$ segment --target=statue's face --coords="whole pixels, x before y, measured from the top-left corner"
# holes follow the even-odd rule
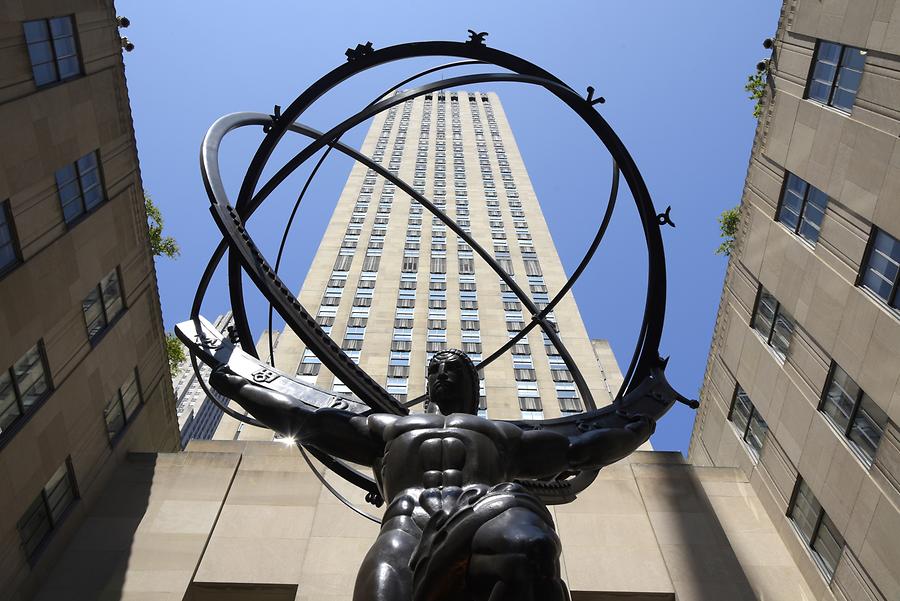
[[[449,352],[445,351],[437,354],[428,366],[427,385],[429,400],[438,406],[442,414],[461,413],[476,414],[478,406],[478,376],[470,361]]]

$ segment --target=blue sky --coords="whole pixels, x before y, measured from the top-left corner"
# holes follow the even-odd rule
[[[727,261],[713,253],[720,241],[716,216],[739,202],[756,121],[742,85],[765,53],[760,42],[775,33],[780,0],[730,2],[649,0],[573,2],[410,2],[254,3],[252,11],[244,1],[190,2],[118,0],[117,9],[133,23],[125,32],[137,48],[125,60],[144,185],[166,217],[166,229],[182,246],[181,258],[156,262],[166,329],[188,316],[197,280],[219,238],[211,218],[198,167],[199,143],[210,124],[223,114],[239,111],[271,112],[274,104],[286,106],[313,81],[345,60],[344,50],[370,40],[376,48],[403,42],[432,39],[465,40],[467,29],[490,32],[486,43],[537,63],[580,91],[591,85],[608,101],[597,107],[626,144],[642,172],[659,211],[671,204],[676,229],[664,229],[668,268],[668,306],[661,354],[671,356],[667,376],[679,392],[696,399],[701,385]],[[479,88],[499,93],[565,267],[572,271],[595,233],[608,194],[610,159],[585,128],[545,92],[508,83]],[[609,339],[624,371],[627,366],[639,328],[646,277],[646,255],[636,214],[627,194],[623,194],[604,243],[574,292],[590,336]],[[299,288],[352,164],[332,154],[311,188],[289,242],[282,271],[284,281]],[[419,61],[372,70],[325,97],[302,121],[322,131],[360,108],[384,88],[435,62]],[[290,178],[251,222],[249,229],[268,256],[274,258],[283,221],[307,173],[302,170]],[[261,137],[260,131],[242,131],[227,138],[221,157],[227,186],[234,192]],[[687,450],[694,412],[678,405],[661,421],[651,442],[659,450]],[[223,281],[219,279],[202,312],[210,318],[228,308]],[[251,292],[249,308],[257,335],[264,327],[265,303]],[[301,146],[291,140],[273,157],[273,166]],[[367,128],[361,125],[343,139],[358,146]]]

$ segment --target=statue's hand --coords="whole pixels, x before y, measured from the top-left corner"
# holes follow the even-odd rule
[[[644,440],[650,437],[655,432],[655,421],[649,416],[642,414],[637,414],[635,415],[629,415],[630,422],[624,427],[628,430],[633,433],[636,437]]]
[[[241,387],[248,382],[245,378],[241,377],[236,374],[225,365],[222,365],[213,370],[209,379],[209,384],[219,393],[228,398],[236,400],[240,395]]]

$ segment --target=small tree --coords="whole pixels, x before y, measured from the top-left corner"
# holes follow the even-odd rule
[[[717,218],[720,225],[722,242],[715,252],[720,255],[730,256],[733,250],[740,217],[740,207],[739,206],[726,210]]]
[[[170,373],[174,376],[178,367],[187,357],[186,351],[184,346],[174,333],[170,332],[166,332],[166,350],[170,369]]]
[[[169,258],[175,258],[180,254],[180,250],[179,246],[174,238],[170,236],[164,236],[163,231],[164,221],[161,212],[158,207],[154,204],[150,195],[144,192],[145,203],[145,207],[148,219],[149,234],[151,250],[154,257],[161,256],[165,256]]]
[[[749,94],[749,99],[755,101],[753,116],[758,119],[763,115],[763,106],[766,84],[766,76],[764,70],[750,75],[744,88]]]

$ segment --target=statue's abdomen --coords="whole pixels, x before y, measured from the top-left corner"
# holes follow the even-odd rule
[[[495,442],[483,433],[459,429],[430,429],[409,431],[388,442],[381,472],[388,499],[400,491],[412,488],[427,489],[433,488],[460,487],[475,483],[492,484],[504,481],[505,474]]]

